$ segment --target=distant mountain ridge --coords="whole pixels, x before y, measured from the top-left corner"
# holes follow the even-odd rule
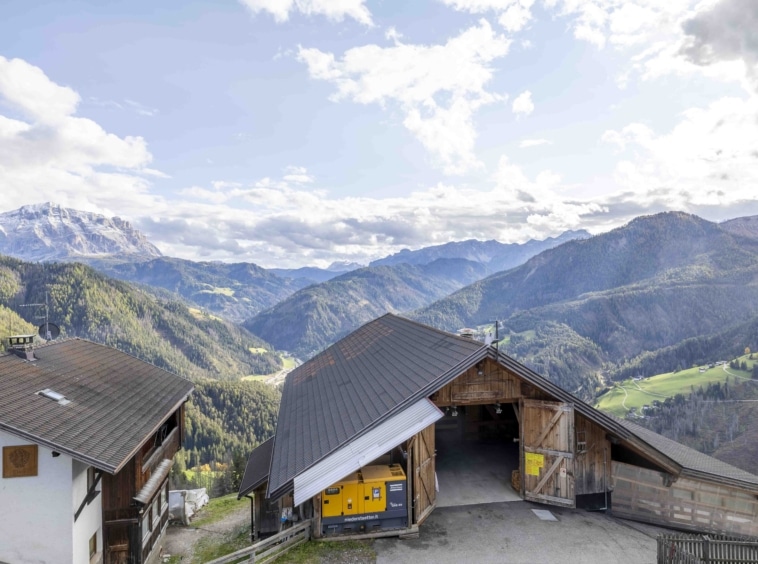
[[[479,263],[460,259],[439,259],[427,265],[400,264],[392,266],[368,267],[352,271],[322,283],[306,287],[276,305],[245,322],[243,326],[280,350],[288,350],[304,360],[361,325],[387,312],[402,312],[420,307],[485,276],[485,267]]]
[[[161,288],[173,292],[211,312],[231,321],[239,323],[274,305],[312,282],[308,280],[281,277],[252,263],[233,263],[199,262],[167,257],[160,257],[147,261],[111,263],[87,260],[92,266],[108,275],[118,279]]]
[[[576,240],[544,252],[516,268],[486,278],[410,314],[413,319],[444,329],[486,325],[500,319],[507,339],[502,345],[506,351],[566,388],[592,387],[591,376],[639,358],[645,352],[670,347],[691,338],[713,335],[744,322],[758,312],[758,239],[736,234],[720,225],[679,211],[636,218],[624,226],[585,240]],[[754,348],[757,343],[743,343]]]
[[[161,256],[161,252],[127,221],[116,217],[111,218],[98,214],[71,209],[49,203],[24,206],[16,210],[0,214],[0,254],[34,262],[62,260],[72,260],[88,257],[103,257],[116,255],[147,259]]]
[[[486,241],[472,240],[449,242],[441,245],[431,246],[413,251],[406,249],[384,258],[373,261],[368,266],[381,266],[394,265],[403,263],[421,265],[428,264],[440,258],[451,259],[463,259],[480,263],[486,266],[488,273],[494,273],[510,269],[523,263],[527,260],[543,251],[560,245],[570,240],[590,238],[591,234],[584,230],[567,231],[556,237],[539,240],[530,240],[522,244],[515,243],[506,244],[493,240]]]

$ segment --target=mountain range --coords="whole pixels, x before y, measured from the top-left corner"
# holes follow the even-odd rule
[[[81,336],[116,347],[201,383],[196,404],[191,411],[194,460],[206,461],[224,451],[248,449],[265,437],[276,398],[242,376],[275,372],[283,366],[275,349],[295,351],[303,360],[372,318],[391,310],[442,329],[476,328],[480,337],[497,329],[500,348],[565,388],[588,400],[612,380],[669,371],[758,349],[758,217],[743,217],[716,224],[686,213],[672,212],[642,217],[609,232],[593,236],[574,231],[553,239],[514,247],[491,241],[469,241],[398,253],[362,267],[336,264],[323,280],[266,269],[250,263],[228,264],[190,261],[161,256],[158,250],[126,222],[46,204],[0,214],[0,252],[21,255],[25,261],[0,256],[0,313],[9,333],[34,331],[40,311],[20,306],[48,300],[50,320],[61,326],[64,336]],[[266,421],[255,421],[256,434],[221,445],[216,438],[257,417],[252,411],[239,412],[230,397],[244,397],[246,403],[265,406]],[[511,268],[491,273],[508,260],[515,262]]]
[[[567,232],[556,238],[508,246],[495,241],[464,241],[398,253],[373,262],[367,267],[335,264],[321,283],[304,276],[305,269],[290,278],[250,263],[227,264],[191,261],[160,256],[141,234],[120,221],[47,204],[27,207],[0,215],[0,227],[17,254],[79,258],[110,276],[135,283],[161,300],[182,300],[185,308],[243,325],[264,347],[290,351],[304,360],[367,321],[388,311],[402,313],[430,325],[452,331],[468,326],[490,331],[497,320],[505,350],[570,390],[590,394],[607,378],[645,367],[652,369],[672,360],[672,351],[691,350],[690,339],[713,340],[750,321],[758,305],[758,217],[739,218],[718,224],[684,213],[674,212],[642,217],[610,232],[592,236],[583,231]],[[42,235],[53,233],[77,234],[57,241]],[[509,267],[492,275],[492,268]],[[121,236],[112,234],[122,226]]]

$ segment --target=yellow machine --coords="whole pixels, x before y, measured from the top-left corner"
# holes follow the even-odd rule
[[[406,477],[401,465],[396,464],[367,466],[322,491],[322,521],[324,534],[392,528],[401,528],[407,526]]]

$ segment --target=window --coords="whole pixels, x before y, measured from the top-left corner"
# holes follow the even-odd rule
[[[144,513],[141,525],[141,529],[143,540],[148,536],[151,530],[151,524],[152,520],[151,515],[151,511],[148,510]]]
[[[91,559],[96,555],[97,551],[97,532],[90,538],[89,543],[89,558]]]
[[[168,481],[161,490],[160,503],[162,509],[164,512],[167,508],[168,488]]]

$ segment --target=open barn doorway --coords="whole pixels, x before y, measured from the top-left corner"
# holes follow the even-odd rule
[[[521,500],[520,494],[511,487],[512,471],[519,469],[519,424],[512,402],[501,404],[473,405],[444,408],[445,416],[436,423],[436,467],[439,490],[437,494],[437,507],[454,506]]]

